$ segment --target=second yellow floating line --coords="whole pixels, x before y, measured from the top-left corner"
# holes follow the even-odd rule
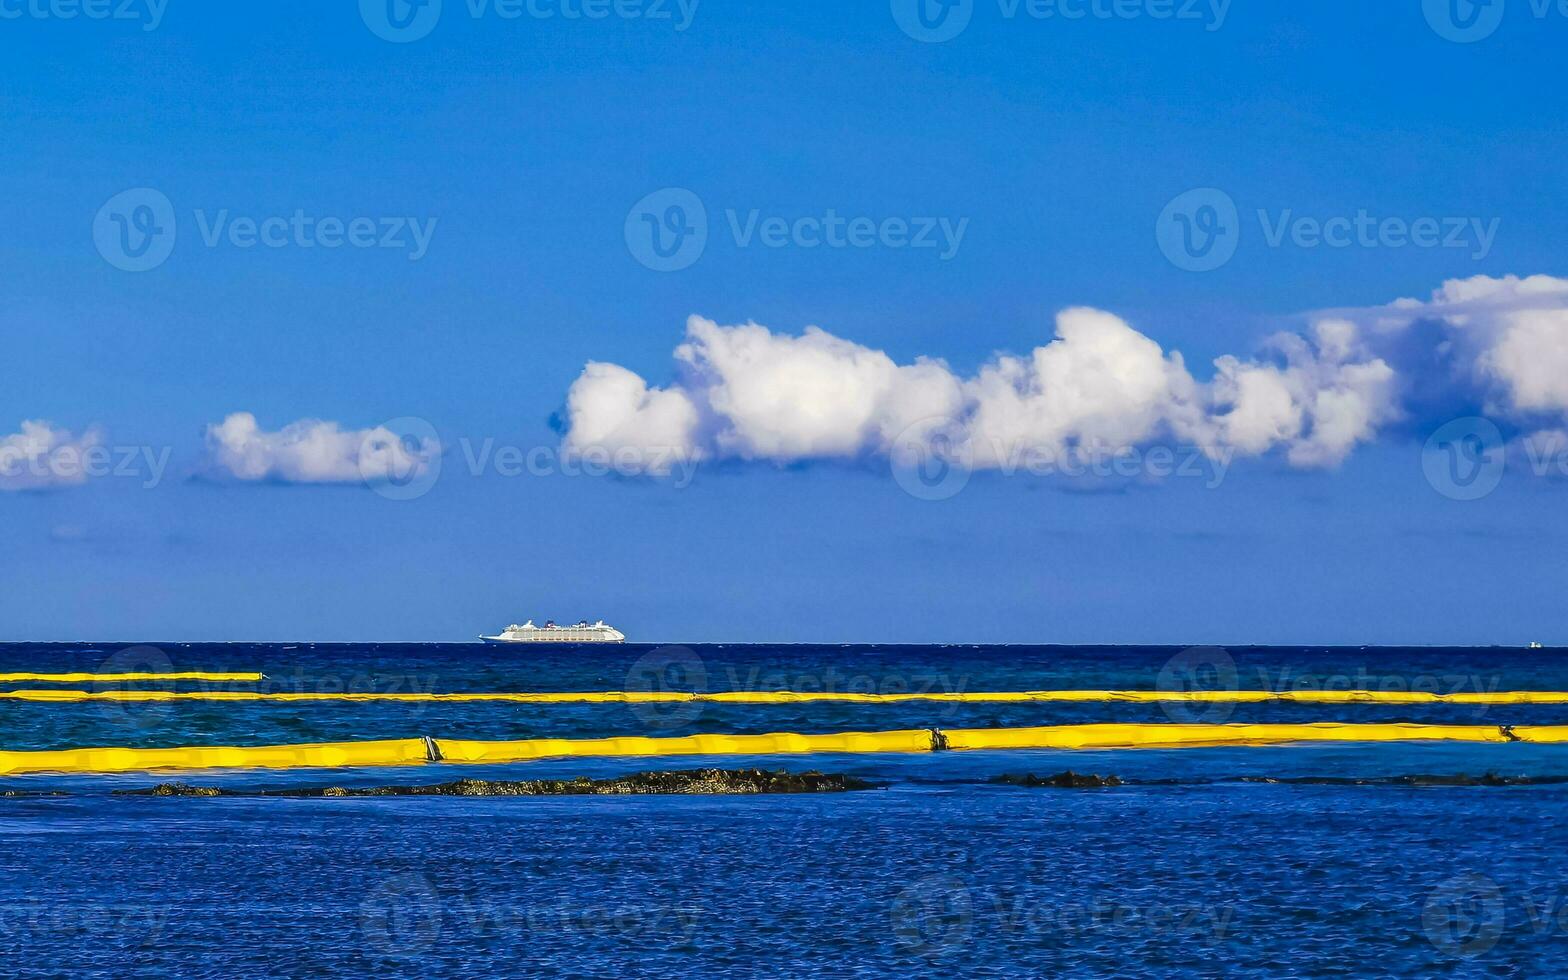
[[[820,702],[863,703],[944,702],[953,703],[1116,702],[1183,702],[1238,703],[1280,702],[1343,704],[1375,703],[1409,705],[1440,704],[1483,705],[1532,704],[1568,704],[1568,692],[1533,691],[1460,692],[1445,694],[1416,691],[1332,690],[1261,691],[1257,690],[1211,691],[1075,690],[1005,692],[938,692],[890,693],[743,691],[702,693],[615,691],[605,692],[270,692],[260,691],[74,690],[26,689],[0,692],[0,700],[44,702],[114,701],[129,702],[179,701],[384,702],[499,702],[536,704],[665,703],[790,704]],[[260,675],[232,675],[237,679],[259,679]],[[168,680],[179,675],[149,675]]]
[[[18,672],[0,673],[0,683],[32,682],[67,683],[154,681],[168,682],[179,681],[240,682],[257,682],[267,679],[260,672],[210,672],[196,671],[174,672],[151,672],[135,671],[118,673],[90,673],[84,672],[50,673]]]

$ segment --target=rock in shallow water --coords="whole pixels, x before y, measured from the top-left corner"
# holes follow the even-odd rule
[[[447,783],[419,786],[337,787],[245,791],[172,783],[160,784],[149,789],[116,791],[119,795],[208,797],[221,796],[342,797],[397,796],[543,796],[683,794],[762,794],[839,792],[875,788],[875,784],[850,776],[816,772],[794,773],[785,771],[701,769],[697,770],[640,773],[609,779],[538,780],[518,781],[462,779]]]
[[[1115,776],[1101,776],[1093,774],[1081,774],[1069,770],[1062,773],[1042,778],[1031,773],[1022,775],[1005,774],[993,778],[990,782],[1032,788],[1041,787],[1083,789],[1116,787],[1123,784],[1121,779]]]
[[[183,783],[163,783],[146,790],[122,791],[116,791],[116,795],[145,795],[165,797],[172,796],[197,797],[210,797],[222,795],[222,791],[214,787],[193,786]]]

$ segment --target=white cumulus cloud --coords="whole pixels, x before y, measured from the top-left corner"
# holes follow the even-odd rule
[[[640,376],[615,364],[589,363],[583,373],[571,387],[567,397],[568,415],[575,421],[562,446],[569,455],[579,455],[593,448],[607,452],[613,457],[629,461],[623,465],[660,475],[667,474],[676,459],[700,460],[704,455],[698,444],[699,413],[684,390],[650,388]]]
[[[1403,332],[1419,321],[1438,325],[1443,339],[1437,352],[1449,361],[1454,382],[1471,387],[1487,412],[1523,422],[1544,417],[1557,422],[1568,412],[1568,279],[1537,275],[1496,277],[1478,276],[1445,282],[1428,300],[1404,299],[1367,313],[1385,336]]]
[[[1193,428],[1196,386],[1177,353],[1166,354],[1158,344],[1112,314],[1082,307],[1064,311],[1057,317],[1056,341],[1035,349],[1028,358],[1000,355],[965,384],[967,425],[974,466],[1003,466],[1023,450],[1063,456],[1078,447],[1111,448],[1141,444],[1175,429]]]
[[[1216,443],[1253,456],[1284,446],[1288,462],[1299,467],[1338,466],[1359,443],[1374,440],[1380,425],[1398,418],[1392,366],[1362,349],[1356,324],[1344,319],[1325,319],[1314,325],[1311,339],[1294,334],[1278,334],[1268,346],[1279,355],[1275,361],[1243,361],[1228,354],[1216,360],[1217,374],[1209,387]]]
[[[441,450],[431,439],[412,446],[385,426],[347,431],[334,422],[305,419],[271,432],[261,429],[254,415],[240,411],[207,428],[206,437],[210,467],[217,474],[239,480],[313,484],[356,483],[384,479],[404,479],[424,473]]]
[[[1363,349],[1355,323],[1331,319],[1318,324],[1311,338],[1287,335],[1275,339],[1265,360],[1218,359],[1214,382],[1196,382],[1178,352],[1169,352],[1113,313],[1076,307],[1058,315],[1055,338],[1025,356],[999,355],[966,379],[936,358],[900,365],[886,354],[811,326],[799,335],[777,333],[754,323],[726,327],[695,315],[688,320],[686,341],[675,349],[677,380],[667,388],[653,387],[627,368],[591,362],[568,392],[565,446],[572,451],[677,451],[691,458],[761,460],[781,464],[806,460],[842,460],[889,454],[899,444],[935,437],[975,468],[1011,468],[1025,452],[1059,458],[1169,440],[1199,446],[1216,454],[1234,450],[1256,455],[1280,448],[1295,467],[1334,466],[1398,412],[1392,403],[1393,369]]]
[[[924,359],[899,367],[887,354],[834,336],[813,326],[797,337],[777,334],[754,323],[727,328],[697,316],[687,324],[687,341],[675,350],[696,403],[706,408],[713,423],[710,432],[717,455],[784,462],[801,459],[845,458],[887,447],[907,427],[923,419],[957,412],[962,400],[960,385],[943,363]]]

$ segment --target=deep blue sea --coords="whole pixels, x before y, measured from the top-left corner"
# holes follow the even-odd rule
[[[1371,778],[1418,774],[1568,777],[1568,746],[1442,743],[1296,746],[1075,753],[1057,751],[553,761],[482,767],[443,764],[368,770],[28,776],[0,779],[0,790],[67,795],[0,797],[0,962],[15,976],[828,976],[1550,976],[1568,972],[1568,784],[1447,788],[1237,779]],[[849,646],[535,647],[94,643],[0,645],[0,671],[257,670],[269,675],[261,684],[180,683],[178,689],[377,691],[829,690],[873,692],[1185,687],[1568,690],[1568,653],[1554,650]],[[1097,721],[1407,721],[1465,724],[1568,724],[1568,707],[1058,704],[570,705],[227,702],[40,704],[0,700],[0,749],[267,744],[424,736],[491,739],[1020,726]],[[497,798],[147,798],[111,794],[172,779],[233,789],[619,774],[712,765],[849,773],[884,784],[872,791],[804,796]],[[990,784],[997,775],[1071,770],[1122,777],[1128,785],[1091,791]]]

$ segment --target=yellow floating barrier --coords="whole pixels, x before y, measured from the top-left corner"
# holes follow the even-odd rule
[[[1375,703],[1405,705],[1452,704],[1471,705],[1568,704],[1568,692],[1526,691],[1435,693],[1411,691],[1333,690],[1257,691],[1107,691],[1073,690],[1009,692],[859,693],[847,692],[736,691],[707,693],[614,691],[606,692],[312,692],[119,690],[22,689],[0,692],[0,699],[46,702],[102,701],[153,701],[410,702],[496,702],[541,704],[666,703],[789,704],[818,702],[873,703],[935,702],[966,703],[1105,702],[1155,703],[1162,702],[1242,703],[1283,702],[1341,704]],[[170,674],[166,675],[98,675],[97,679],[208,679],[259,680],[263,675]],[[73,675],[52,675],[65,680]]]
[[[68,683],[154,681],[254,682],[264,680],[266,675],[253,672],[203,672],[192,671],[159,673],[151,672],[133,672],[100,674],[79,672],[63,673],[34,673],[26,672],[0,673],[0,683],[33,682]]]
[[[1077,750],[1222,746],[1251,746],[1318,741],[1386,742],[1391,741],[1432,740],[1487,742],[1515,742],[1498,726],[1456,726],[1405,724],[1356,724],[1318,723],[1293,725],[1253,724],[1201,725],[1087,724],[1011,729],[943,730],[941,734],[949,750],[1009,749],[1064,749]]]
[[[40,772],[105,773],[166,769],[221,769],[380,766],[394,766],[425,762],[430,756],[425,739],[239,747],[115,748],[87,748],[45,751],[0,751],[0,775]]]
[[[688,736],[484,741],[420,739],[247,747],[101,748],[37,751],[0,751],[0,775],[45,772],[100,773],[168,769],[320,768],[398,766],[427,762],[504,763],[552,758],[845,753],[911,753],[948,750],[1001,750],[1034,749],[1089,750],[1270,745],[1307,742],[1347,742],[1444,741],[1568,743],[1568,726],[1467,726],[1323,723],[1302,725],[1149,725],[1089,724],[1010,729],[916,730],[822,734],[777,733],[754,735],[701,734]]]
[[[231,702],[461,702],[559,703],[565,701],[585,703],[624,703],[634,700],[682,702],[694,699],[691,695],[656,693],[644,699],[640,694],[622,695],[616,692],[576,694],[565,696],[549,694],[470,692],[446,693],[406,692],[270,692],[207,690],[197,691],[133,690],[120,689],[100,691],[37,689],[0,691],[0,699],[45,702],[113,701],[118,702],[206,701]]]
[[[585,740],[547,739],[493,742],[440,739],[436,743],[443,762],[494,763],[568,757],[623,757],[693,755],[751,755],[841,753],[895,753],[932,751],[934,734],[928,729],[880,732],[852,732],[818,735],[783,733],[752,735],[707,734],[669,737],[617,737]]]
[[[545,739],[494,742],[434,739],[442,761],[499,763],[549,758],[696,755],[751,755],[824,753],[894,753],[938,751],[1033,749],[1090,750],[1273,745],[1306,742],[1462,741],[1491,743],[1526,742],[1568,742],[1568,726],[1531,726],[1313,723],[1296,725],[1250,724],[1203,725],[1087,724],[1008,729],[916,730],[809,735],[782,733],[755,735],[701,735],[666,737],[621,737],[583,740]]]

